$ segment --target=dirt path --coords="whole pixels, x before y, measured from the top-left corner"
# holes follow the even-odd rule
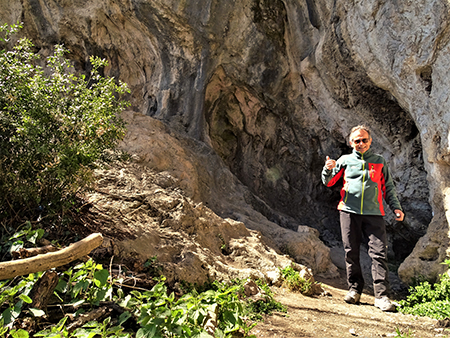
[[[288,308],[287,316],[278,314],[266,317],[265,321],[257,325],[251,332],[259,338],[269,337],[286,338],[312,337],[316,338],[375,337],[397,337],[396,330],[400,330],[404,337],[413,338],[443,337],[450,336],[450,332],[438,327],[437,321],[429,318],[409,316],[398,313],[385,313],[373,306],[374,296],[363,294],[360,305],[349,305],[342,300],[347,291],[344,284],[334,281],[322,281],[324,289],[329,292],[330,296],[307,297],[297,293],[293,293],[283,288],[274,288],[275,298]]]

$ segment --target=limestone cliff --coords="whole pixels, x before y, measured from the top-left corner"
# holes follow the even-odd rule
[[[323,241],[330,246],[337,245],[339,233],[335,208],[338,197],[337,191],[322,187],[320,173],[326,155],[336,158],[349,151],[346,139],[349,130],[354,124],[365,123],[373,128],[374,150],[386,156],[408,221],[395,225],[391,215],[387,216],[391,258],[402,260],[409,256],[400,268],[400,274],[405,281],[417,273],[433,276],[442,271],[448,248],[450,158],[448,80],[450,70],[448,58],[450,32],[449,2],[440,0],[392,2],[380,0],[355,1],[309,0],[253,0],[231,1],[209,0],[93,0],[88,2],[76,0],[1,0],[0,21],[8,23],[24,21],[23,34],[31,38],[44,57],[55,43],[63,43],[71,52],[70,57],[79,71],[88,71],[88,57],[93,54],[109,59],[111,63],[105,73],[128,83],[132,90],[130,100],[134,111],[166,123],[168,133],[183,135],[206,161],[178,171],[194,201],[203,201],[220,216],[246,221],[246,227],[259,227],[253,213],[244,212],[241,198],[234,205],[235,187],[245,185],[245,203],[267,219],[284,227],[297,230],[298,224],[317,228]],[[177,158],[184,149],[172,148],[173,152],[162,157],[148,156],[148,164],[161,168]],[[127,150],[139,147],[128,138],[125,143]],[[236,182],[230,179],[223,164],[236,176]],[[412,247],[422,237],[411,254]]]

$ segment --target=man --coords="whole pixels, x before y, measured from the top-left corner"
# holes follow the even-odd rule
[[[351,304],[358,304],[364,287],[364,281],[360,264],[360,247],[363,233],[369,240],[369,255],[372,261],[372,271],[375,299],[375,306],[384,311],[395,311],[395,305],[391,303],[388,297],[389,288],[388,271],[386,260],[387,252],[387,242],[386,229],[383,217],[385,214],[383,206],[383,198],[395,213],[397,221],[402,221],[404,217],[386,161],[382,156],[373,153],[370,147],[372,143],[371,132],[366,126],[359,125],[353,128],[350,133],[349,142],[353,149],[352,153],[341,157],[336,161],[327,157],[322,173],[322,180],[325,185],[332,186],[343,176],[343,184],[341,191],[341,199],[338,205],[343,243],[344,245],[347,276],[349,291],[344,300]]]

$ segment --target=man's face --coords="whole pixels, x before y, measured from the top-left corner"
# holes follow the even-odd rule
[[[369,149],[372,142],[372,140],[369,136],[367,132],[363,130],[357,130],[350,135],[350,144],[352,148],[361,153],[365,153]]]

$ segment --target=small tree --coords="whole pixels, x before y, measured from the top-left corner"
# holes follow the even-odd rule
[[[0,50],[0,218],[8,217],[20,211],[29,211],[41,206],[45,207],[51,205],[61,207],[64,201],[72,201],[77,192],[89,186],[89,178],[90,166],[108,149],[113,149],[124,135],[125,125],[119,114],[128,104],[119,97],[128,91],[126,84],[100,75],[99,69],[107,65],[107,61],[96,57],[91,57],[92,70],[89,77],[75,75],[70,63],[64,56],[68,51],[59,45],[55,46],[55,51],[47,60],[46,68],[37,65],[38,55],[32,51],[32,42],[26,38],[18,41],[11,50]],[[3,42],[7,41],[12,33],[20,27],[4,25],[0,27],[0,33],[4,34]]]

